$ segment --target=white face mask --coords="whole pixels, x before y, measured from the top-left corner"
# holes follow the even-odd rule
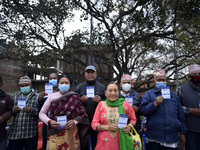
[[[130,91],[131,88],[131,84],[125,83],[126,84],[122,84],[122,89],[127,92]]]

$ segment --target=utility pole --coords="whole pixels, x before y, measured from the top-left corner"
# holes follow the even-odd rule
[[[178,87],[178,72],[177,68],[178,70],[177,65],[177,59],[176,44],[176,37],[175,33],[174,31],[173,37],[173,43],[174,57],[175,72],[174,78],[175,80],[176,90]],[[172,25],[173,27],[173,32],[174,30],[175,32],[176,22],[176,13],[178,5],[178,0],[174,8],[174,20]]]
[[[93,58],[92,49],[91,51],[93,44],[93,17],[94,16],[90,15],[90,40],[89,53],[89,59],[90,57],[89,62],[90,60],[89,64],[94,65],[92,64],[93,62]]]
[[[175,38],[173,42],[174,55],[174,59],[175,71],[174,80],[175,78],[176,90],[178,87],[178,75],[177,62],[177,58],[176,47],[176,43]],[[175,36],[174,35],[174,37],[175,37]]]

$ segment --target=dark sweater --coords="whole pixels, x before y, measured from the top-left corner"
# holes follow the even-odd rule
[[[139,108],[140,103],[141,105],[142,99],[142,98],[140,94],[134,90],[131,90],[129,94],[131,96],[133,96],[133,106],[135,106]],[[138,132],[141,128],[141,121],[140,116],[141,114],[139,109],[137,113],[135,113],[136,115],[137,120],[136,125],[137,126],[134,126]],[[119,92],[119,97],[121,98],[125,98],[122,94],[121,96],[121,92]]]
[[[188,108],[199,108],[200,96],[200,89],[197,89],[189,80],[188,82],[180,86],[181,90],[181,94],[180,98],[181,102],[182,105]],[[192,131],[200,133],[200,116],[196,116],[191,114],[187,115],[186,116],[186,121],[187,129],[190,131]]]
[[[11,118],[12,114],[12,100],[11,96],[5,93],[4,91],[0,90],[0,116],[2,116],[4,120],[3,123],[0,124],[0,140],[2,140],[6,138],[7,137],[7,133],[6,129],[5,129],[7,125],[7,121]]]
[[[89,86],[94,86],[94,90],[96,96],[97,95],[101,97],[101,100],[105,100],[106,99],[105,96],[104,92],[105,90],[105,86],[96,81],[92,82],[91,82],[85,81],[87,82],[84,82],[80,84],[76,87],[75,92],[79,94],[81,98],[82,95],[86,95],[86,87]],[[88,100],[84,103],[88,117],[91,123],[95,112],[96,106],[97,108],[98,103],[92,100],[92,98],[88,98]]]

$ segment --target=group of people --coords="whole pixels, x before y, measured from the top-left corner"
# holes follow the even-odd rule
[[[0,150],[5,150],[7,146],[7,136],[6,125],[8,120],[12,117],[12,124],[9,130],[8,135],[9,142],[8,147],[9,150],[36,150],[38,139],[38,120],[40,119],[43,123],[43,149],[46,150],[88,150],[90,136],[91,142],[92,150],[109,150],[113,149],[120,150],[134,150],[135,144],[129,134],[133,125],[138,132],[141,128],[141,116],[145,116],[147,120],[146,125],[146,146],[147,150],[177,150],[179,141],[188,150],[200,150],[200,65],[194,64],[189,66],[188,82],[182,85],[177,89],[177,93],[172,92],[167,85],[167,77],[165,71],[161,69],[156,69],[153,74],[154,88],[147,91],[143,97],[137,92],[131,88],[131,76],[127,74],[122,75],[119,86],[116,82],[111,82],[104,86],[96,80],[97,76],[97,69],[93,66],[87,66],[85,69],[85,75],[86,81],[78,85],[73,93],[70,89],[71,81],[69,77],[65,76],[60,76],[56,73],[49,74],[49,81],[53,86],[53,93],[47,95],[44,91],[36,93],[32,87],[31,79],[27,76],[21,77],[19,81],[20,90],[13,98],[0,89]],[[0,76],[0,86],[4,85]]]

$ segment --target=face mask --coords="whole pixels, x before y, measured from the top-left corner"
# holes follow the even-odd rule
[[[59,90],[63,93],[65,93],[69,90],[70,86],[69,84],[59,84]]]
[[[25,86],[27,87],[20,87],[20,89],[23,94],[27,94],[31,91],[30,86]]]
[[[51,79],[50,81],[49,79],[49,83],[53,84],[53,87],[57,87],[57,81],[59,80],[55,79]]]
[[[162,89],[161,88],[166,86],[166,82],[156,82],[156,86],[158,89]]]
[[[200,83],[200,76],[191,76],[191,82],[196,83]]]
[[[125,83],[126,84],[122,84],[122,89],[127,92],[130,91],[131,88],[131,84]]]

